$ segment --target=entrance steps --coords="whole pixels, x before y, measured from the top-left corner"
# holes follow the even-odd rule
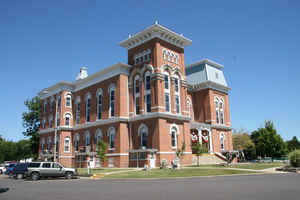
[[[225,160],[220,158],[221,157],[215,154],[204,154],[199,157],[199,164],[201,165],[218,164],[222,164],[227,162]],[[198,159],[197,161],[197,157],[194,153],[192,159],[192,164],[195,165],[197,165]]]

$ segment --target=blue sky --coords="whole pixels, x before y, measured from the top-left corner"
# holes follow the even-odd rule
[[[2,0],[0,7],[0,90],[2,94],[0,100],[0,134],[6,138],[14,140],[23,139],[22,114],[25,110],[24,101],[36,95],[40,90],[61,80],[74,81],[81,66],[88,66],[88,72],[91,74],[120,61],[126,63],[127,59],[126,50],[118,45],[120,41],[137,32],[151,25],[156,19],[161,24],[191,39],[193,43],[185,49],[185,63],[189,64],[204,58],[208,58],[224,65],[224,72],[231,90],[230,95],[231,121],[234,128],[243,128],[251,131],[263,125],[266,119],[273,120],[276,127],[284,139],[289,139],[294,135],[300,135],[300,111],[299,107],[300,91],[300,2],[295,0],[285,1],[280,0],[266,1],[166,1],[86,1],[80,0],[26,1]]]

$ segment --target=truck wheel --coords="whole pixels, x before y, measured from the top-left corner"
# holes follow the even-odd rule
[[[65,177],[67,179],[72,179],[73,177],[73,173],[71,172],[66,172]]]
[[[23,177],[23,174],[17,174],[16,177],[18,179],[23,179],[24,175]]]
[[[39,178],[39,173],[35,172],[34,171],[31,175],[31,179],[34,181],[37,181]]]

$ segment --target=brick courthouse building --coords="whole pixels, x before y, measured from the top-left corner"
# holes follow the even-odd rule
[[[88,164],[92,167],[129,167],[144,166],[146,163],[152,167],[158,167],[163,159],[170,163],[176,156],[176,150],[185,143],[184,155],[181,160],[181,164],[185,165],[192,164],[193,156],[191,146],[192,142],[199,141],[208,148],[212,156],[220,156],[220,152],[232,150],[232,138],[228,97],[229,88],[226,83],[222,70],[223,66],[209,60],[203,60],[185,67],[184,60],[184,47],[191,44],[191,40],[156,23],[155,24],[121,42],[120,45],[128,50],[128,64],[117,63],[89,76],[86,68],[82,67],[75,82],[60,82],[48,88],[42,90],[39,94],[41,99],[40,158],[46,160],[53,160],[55,141],[56,143],[57,161],[67,166],[84,167]],[[109,146],[106,163],[100,162],[96,155],[96,145],[99,140],[105,141]]]

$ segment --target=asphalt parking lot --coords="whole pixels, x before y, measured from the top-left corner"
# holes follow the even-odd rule
[[[283,199],[299,199],[300,193],[300,174],[276,174],[254,175],[223,176],[217,177],[206,177],[182,179],[164,179],[160,180],[156,179],[150,180],[101,180],[79,179],[68,180],[62,179],[57,179],[33,181],[29,181],[9,179],[0,175],[0,187],[8,187],[10,191],[0,194],[0,200],[13,199],[22,199],[26,200],[39,199],[46,200],[61,199],[87,199],[116,200],[120,199],[125,200],[136,200],[141,199],[146,200],[161,199],[168,200],[166,199],[179,200],[186,199],[190,200],[195,199],[218,199],[222,200],[227,199],[250,199],[268,199],[272,200]]]

